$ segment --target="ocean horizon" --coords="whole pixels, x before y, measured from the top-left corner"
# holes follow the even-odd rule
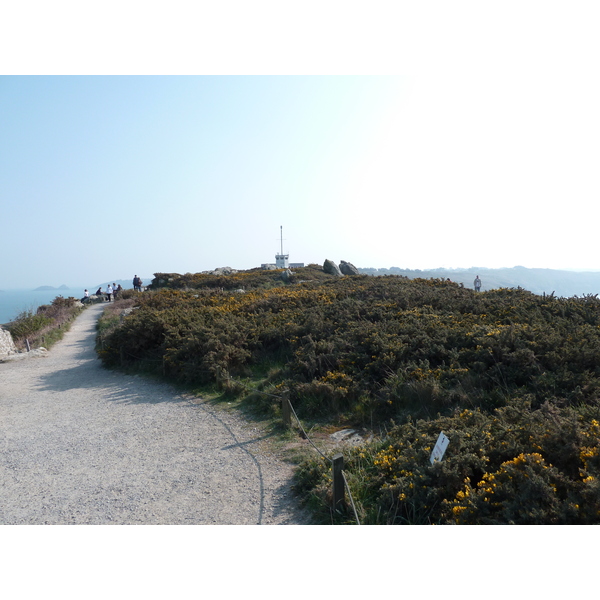
[[[50,304],[57,296],[82,298],[84,294],[84,288],[70,288],[68,289],[59,289],[35,291],[30,289],[9,289],[0,291],[0,325],[6,324],[17,318],[21,313],[29,311],[35,312],[40,305]]]

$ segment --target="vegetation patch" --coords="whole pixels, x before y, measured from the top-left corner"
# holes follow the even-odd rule
[[[132,297],[136,310],[114,319],[101,333],[100,357],[107,366],[146,370],[185,385],[200,386],[229,381],[230,391],[271,416],[279,416],[281,394],[286,389],[298,418],[312,426],[364,426],[377,434],[374,441],[347,450],[345,473],[361,522],[383,524],[462,523],[596,523],[600,521],[600,491],[598,487],[600,400],[600,301],[594,296],[567,299],[536,295],[520,289],[501,289],[477,293],[446,280],[363,276],[335,277],[311,267],[295,270],[291,283],[281,281],[280,272],[255,270],[227,276],[180,275],[153,291]],[[298,468],[297,489],[322,522],[355,522],[353,515],[330,511],[331,464],[318,455]],[[443,461],[430,465],[429,456],[441,430],[451,441]]]
[[[7,327],[18,350],[23,351],[27,350],[27,343],[32,348],[41,346],[48,348],[61,339],[74,319],[81,313],[82,306],[77,299],[71,297],[67,298],[58,295],[49,305],[41,305],[35,312],[30,310],[23,312],[11,323]]]

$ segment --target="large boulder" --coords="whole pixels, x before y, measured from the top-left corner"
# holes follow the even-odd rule
[[[357,268],[351,263],[350,263],[343,260],[340,263],[339,268],[342,274],[347,275],[358,275],[360,274]]]
[[[10,332],[0,328],[0,357],[11,355],[17,353],[17,349],[11,336]]]
[[[326,273],[341,277],[342,273],[337,265],[332,261],[328,259],[326,259],[323,266],[323,271]]]

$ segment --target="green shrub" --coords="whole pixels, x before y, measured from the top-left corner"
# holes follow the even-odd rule
[[[35,314],[31,311],[24,311],[7,327],[13,339],[18,340],[27,338],[37,333],[47,326],[52,323],[52,319],[42,314]]]

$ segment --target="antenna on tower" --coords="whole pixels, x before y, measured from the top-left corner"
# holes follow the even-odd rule
[[[281,249],[280,254],[276,254],[276,268],[288,268],[288,261],[289,255],[285,255],[283,252],[283,243],[282,230],[282,226],[280,226],[280,239]]]

